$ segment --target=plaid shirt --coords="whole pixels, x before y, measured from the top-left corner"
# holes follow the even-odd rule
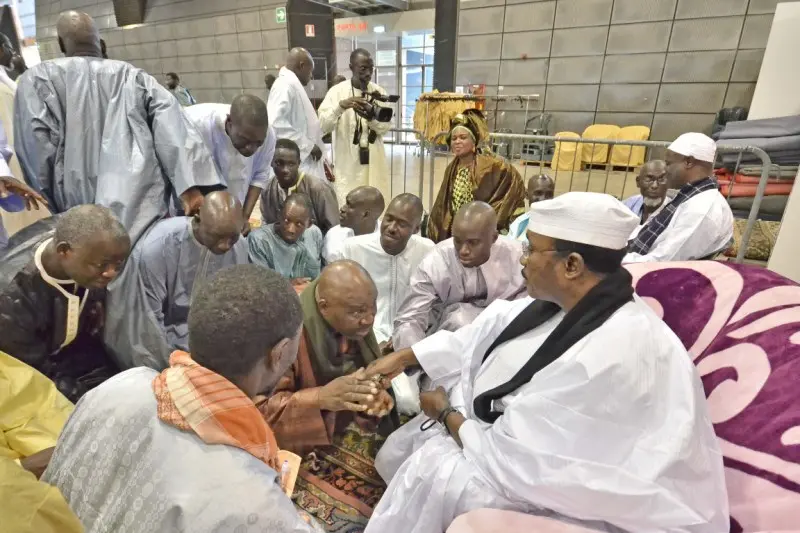
[[[678,207],[695,196],[705,191],[717,189],[717,183],[713,178],[708,177],[696,182],[684,185],[678,192],[675,198],[649,219],[645,225],[634,239],[630,240],[628,244],[628,252],[646,255],[651,249],[656,240],[669,225]]]

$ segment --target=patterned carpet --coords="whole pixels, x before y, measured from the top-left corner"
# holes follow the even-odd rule
[[[342,435],[335,436],[333,445],[315,451],[304,458],[292,499],[298,507],[316,518],[328,533],[362,533],[373,510],[380,499],[386,487],[374,467],[374,458],[384,439],[375,433],[366,431],[351,423]]]

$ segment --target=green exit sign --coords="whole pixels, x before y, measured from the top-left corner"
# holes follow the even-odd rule
[[[279,7],[275,9],[275,17],[276,23],[280,23],[282,24],[286,22],[286,8],[284,7]]]

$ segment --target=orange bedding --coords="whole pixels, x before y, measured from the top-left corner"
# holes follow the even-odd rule
[[[731,172],[725,169],[718,169],[714,171],[717,178],[720,182],[725,181],[730,182],[732,175],[733,177],[733,182],[737,184],[739,183],[746,184],[758,184],[760,180],[760,176],[751,176],[738,173],[734,176],[733,176]],[[795,180],[786,178],[780,179],[770,177],[768,180],[768,184],[791,184]]]
[[[731,184],[730,180],[719,179],[720,191],[725,197],[755,197],[758,183],[742,183],[738,182]],[[782,195],[788,195],[792,191],[793,182],[786,183],[784,180],[780,183],[771,183],[776,180],[770,180],[767,185],[764,194],[765,196]]]

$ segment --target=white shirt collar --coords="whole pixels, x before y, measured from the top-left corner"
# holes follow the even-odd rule
[[[60,285],[76,284],[75,281],[70,279],[62,280],[55,278],[47,273],[43,266],[42,260],[42,256],[45,249],[54,239],[50,238],[40,244],[36,250],[34,256],[34,262],[36,267],[44,281],[50,285],[59,289],[62,290]]]

